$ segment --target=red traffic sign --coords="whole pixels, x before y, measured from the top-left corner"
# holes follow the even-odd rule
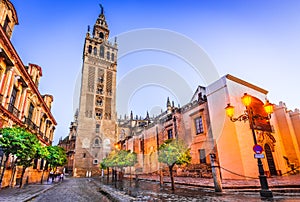
[[[253,146],[253,150],[256,154],[260,154],[264,151],[263,150],[262,146],[256,144],[256,145]]]

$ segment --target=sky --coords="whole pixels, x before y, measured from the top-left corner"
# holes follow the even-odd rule
[[[299,55],[300,51],[300,1],[290,0],[169,0],[162,1],[156,0],[147,1],[131,0],[118,1],[110,0],[94,0],[84,1],[62,0],[11,0],[17,12],[19,23],[15,28],[13,33],[12,42],[25,65],[29,63],[37,64],[42,67],[43,75],[41,79],[39,89],[42,94],[52,94],[54,98],[52,112],[58,124],[55,133],[54,144],[57,144],[59,138],[67,136],[69,129],[78,101],[78,96],[84,41],[88,25],[93,26],[100,12],[99,2],[103,5],[106,18],[110,31],[111,42],[116,36],[119,50],[117,81],[118,89],[123,91],[117,93],[117,105],[118,115],[131,112],[144,116],[148,110],[151,114],[157,114],[161,109],[165,110],[166,98],[170,97],[177,104],[184,105],[190,98],[198,85],[208,86],[212,81],[205,73],[196,69],[193,59],[199,57],[200,61],[210,73],[214,72],[214,78],[230,74],[249,82],[269,91],[268,98],[271,102],[277,104],[281,101],[285,102],[288,109],[293,110],[300,107],[299,93],[296,89],[299,85],[300,65]],[[130,96],[126,97],[120,97],[124,91],[129,92]],[[137,47],[130,52],[131,45],[135,43]]]

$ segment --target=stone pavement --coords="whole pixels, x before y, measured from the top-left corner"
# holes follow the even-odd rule
[[[28,201],[42,193],[55,186],[61,182],[57,182],[51,183],[53,182],[48,183],[46,182],[43,184],[35,184],[23,185],[25,186],[21,189],[17,186],[13,188],[6,188],[0,189],[0,201],[7,202],[19,202]]]

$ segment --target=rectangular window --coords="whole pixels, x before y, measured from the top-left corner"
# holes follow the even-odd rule
[[[8,111],[12,113],[13,114],[18,117],[19,113],[18,109],[15,106],[16,99],[17,97],[17,93],[18,91],[16,87],[13,87],[13,89],[11,95],[9,104],[8,109]]]
[[[10,99],[10,105],[14,106],[16,100],[17,94],[17,90],[14,86],[12,92]]]
[[[173,139],[173,131],[174,130],[170,129],[166,132],[168,132],[168,139]]]
[[[32,103],[30,103],[28,115],[28,119],[31,120],[32,120],[33,115],[34,107]]]
[[[201,163],[206,164],[206,156],[205,149],[199,149],[200,164],[203,164]]]
[[[195,119],[195,126],[197,136],[199,134],[205,133],[204,132],[203,123],[202,116],[201,116]]]

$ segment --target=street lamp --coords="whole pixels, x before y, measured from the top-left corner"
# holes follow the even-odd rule
[[[242,121],[247,122],[245,121],[249,120],[250,128],[251,128],[254,142],[255,145],[257,145],[257,142],[254,128],[256,119],[265,120],[269,121],[271,114],[273,111],[273,105],[268,101],[263,105],[264,109],[267,114],[267,116],[263,116],[260,114],[254,114],[252,109],[250,105],[251,105],[252,101],[252,96],[251,96],[246,93],[245,93],[243,97],[240,99],[242,99],[242,103],[245,105],[246,109],[244,113],[236,118],[232,117],[234,116],[234,107],[229,104],[228,104],[226,108],[225,108],[227,116],[229,117],[232,122],[238,121]],[[261,187],[260,194],[263,197],[273,197],[272,191],[269,188],[266,176],[265,175],[262,162],[260,158],[257,158],[257,161],[259,173],[259,178]]]

